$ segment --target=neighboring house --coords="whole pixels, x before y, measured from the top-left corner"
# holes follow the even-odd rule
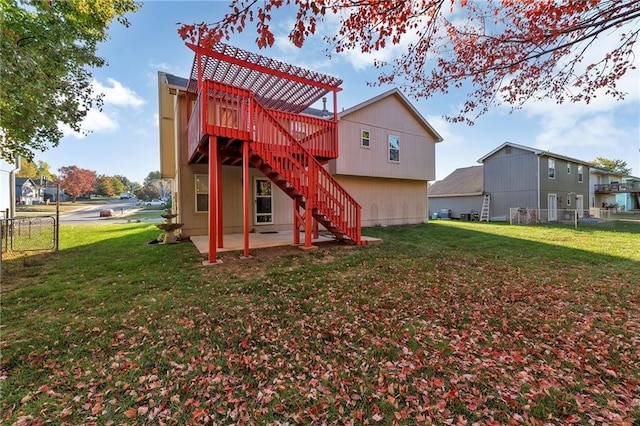
[[[597,208],[607,208],[614,205],[619,211],[640,210],[640,178],[632,176],[628,176],[606,169],[592,166],[589,173],[590,185],[590,206]]]
[[[40,187],[30,178],[24,178],[17,177],[15,180],[15,188],[16,204],[30,205],[42,203],[43,199],[42,198]]]
[[[490,196],[489,220],[506,220],[512,207],[535,208],[549,210],[549,219],[554,221],[558,210],[567,209],[577,210],[580,217],[588,214],[589,180],[589,163],[584,161],[521,145],[506,142],[478,160],[483,166],[483,193]],[[467,192],[459,189],[447,196],[441,195],[438,202],[453,205],[455,197]],[[481,199],[477,206],[473,206],[473,210],[479,210],[483,207]],[[457,182],[457,188],[465,187],[465,183]],[[470,178],[466,185],[473,187],[474,183]],[[429,193],[430,202],[433,203],[434,199]]]
[[[210,50],[187,44],[196,54],[189,80],[159,71],[160,169],[162,177],[173,180],[174,204],[183,237],[209,235],[209,262],[216,262],[216,247],[224,247],[223,234],[243,232],[245,236],[245,254],[248,254],[248,233],[294,230],[293,242],[298,244],[303,230],[305,247],[311,246],[311,237],[320,226],[340,238],[361,244],[361,226],[426,222],[428,212],[426,193],[427,181],[435,179],[435,144],[443,140],[398,90],[392,90],[338,114],[337,97],[341,80],[267,58],[223,44],[217,44]],[[328,95],[333,97],[333,112],[310,108]]]
[[[58,189],[55,187],[47,186],[42,188],[43,194],[43,198],[44,202],[55,203],[57,201]],[[71,200],[70,198],[64,191],[60,190],[60,201],[62,202]]]
[[[428,189],[428,193],[430,214],[438,214],[443,210],[451,210],[451,217],[459,219],[461,214],[471,213],[472,211],[479,212],[482,206],[484,190],[483,179],[483,165],[456,169],[450,174],[442,180],[434,182]]]

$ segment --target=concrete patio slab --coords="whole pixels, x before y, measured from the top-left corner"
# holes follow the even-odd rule
[[[282,246],[288,246],[293,245],[293,231],[281,231],[270,233],[249,233],[249,245],[250,249],[264,248]],[[244,241],[242,232],[235,234],[224,234],[224,247],[217,250],[218,253],[244,250]],[[191,236],[190,240],[201,254],[208,254],[208,235],[201,236]],[[320,235],[319,238],[311,240],[313,244],[336,241],[333,236]],[[378,238],[362,236],[362,240],[366,245],[382,243],[382,240]],[[304,242],[304,233],[300,238]]]

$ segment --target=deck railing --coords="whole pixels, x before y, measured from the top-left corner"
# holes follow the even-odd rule
[[[295,114],[272,109],[268,109],[269,113],[303,146],[315,157],[333,158],[337,158],[338,153],[337,138],[337,122],[317,117]]]
[[[252,144],[252,149],[262,157],[269,164],[291,185],[305,196],[305,208],[316,208],[334,226],[338,228],[359,245],[361,238],[361,207],[355,200],[315,158],[297,141],[271,112],[254,102],[256,138],[256,142]]]
[[[219,82],[211,81],[205,81],[195,103],[188,127],[188,138],[189,158],[192,159],[196,151],[206,135],[253,141],[257,140],[254,134],[256,130],[255,118],[251,116],[253,96],[251,91]],[[338,153],[337,134],[337,123],[333,120],[284,112],[279,110],[267,109],[283,129],[292,136],[316,158],[337,158]]]
[[[250,114],[250,106],[252,98],[251,91],[219,82],[207,81],[205,84],[205,93],[207,93],[206,118],[206,129],[208,134],[236,139],[246,140],[250,140],[250,131],[252,127],[252,122]]]
[[[640,191],[640,182],[623,182],[621,183],[598,184],[594,185],[594,189],[595,193],[621,193],[636,192]]]
[[[202,97],[199,94],[193,108],[189,119],[187,136],[188,144],[188,158],[192,159],[194,154],[197,150],[202,139],[203,132],[201,107],[200,106]]]

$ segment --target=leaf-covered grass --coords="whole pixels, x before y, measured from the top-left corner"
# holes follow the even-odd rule
[[[2,312],[1,421],[70,424],[203,424],[361,424],[470,423],[632,424],[640,422],[640,223],[619,222],[606,228],[525,227],[440,221],[426,225],[367,229],[365,234],[384,238],[383,245],[358,248],[327,246],[309,254],[292,248],[256,250],[250,260],[238,260],[238,254],[224,254],[224,264],[205,267],[192,244],[146,245],[159,234],[153,224],[62,226],[60,253],[3,263]]]

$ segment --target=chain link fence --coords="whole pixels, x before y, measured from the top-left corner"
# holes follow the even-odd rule
[[[560,223],[574,225],[575,229],[581,226],[601,226],[609,224],[616,218],[612,217],[611,210],[592,208],[588,210],[564,209],[548,209],[526,208],[510,208],[509,221],[510,225],[528,225],[541,224]]]
[[[28,255],[37,253],[55,251],[57,248],[57,226],[55,216],[38,216],[36,217],[20,217],[0,219],[0,236],[1,256],[2,260],[9,260]]]

